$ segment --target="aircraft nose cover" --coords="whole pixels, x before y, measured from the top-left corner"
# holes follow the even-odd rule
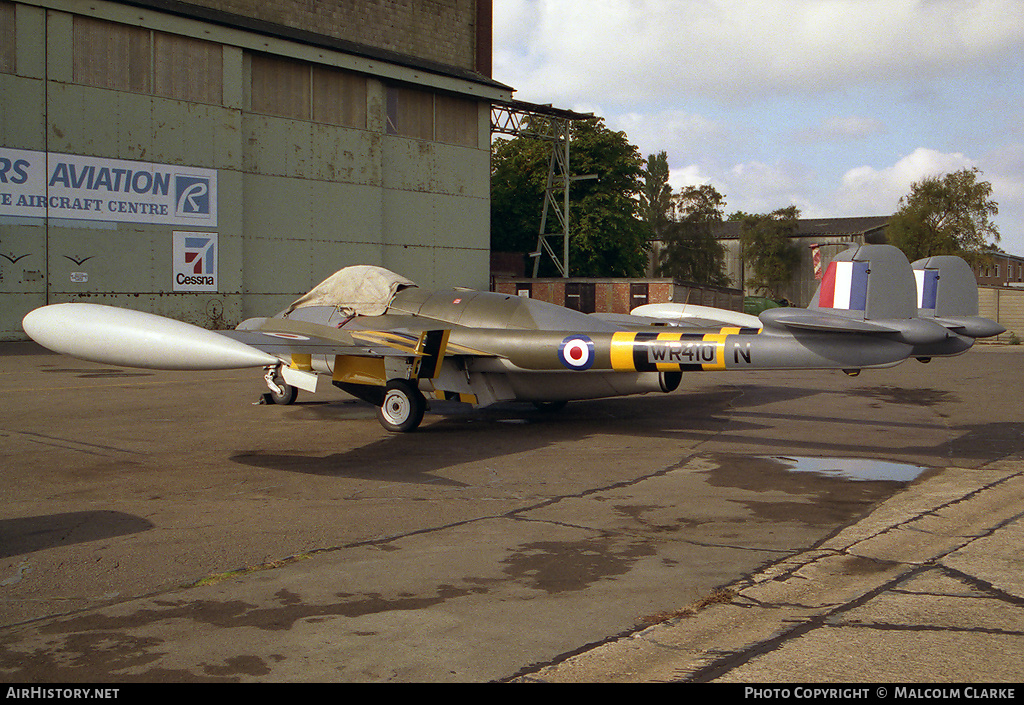
[[[205,370],[259,367],[278,363],[277,358],[252,347],[205,329],[186,323],[143,312],[88,303],[70,303],[46,306],[31,312],[23,318],[23,328],[32,339],[51,350],[89,361],[122,366],[174,370]]]

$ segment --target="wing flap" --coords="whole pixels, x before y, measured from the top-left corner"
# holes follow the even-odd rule
[[[342,339],[327,338],[315,335],[258,331],[217,331],[222,335],[272,355],[279,356],[302,355],[356,355],[378,357],[401,355],[406,356],[410,354],[407,350],[381,344],[375,344],[368,341],[357,341],[349,337]]]
[[[343,329],[305,321],[282,318],[252,319],[244,323],[236,330],[220,332],[221,334],[260,350],[277,356],[310,355],[331,355],[373,357],[400,357],[429,358],[428,368],[433,375],[445,354],[482,354],[477,351],[472,351],[447,344],[451,326],[443,325],[439,321],[406,316],[367,317],[365,324],[358,318],[348,322]]]

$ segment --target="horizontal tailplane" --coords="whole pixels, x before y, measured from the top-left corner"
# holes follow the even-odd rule
[[[807,309],[771,309],[760,314],[767,331],[785,331],[795,335],[814,333],[856,334],[887,338],[913,346],[940,343],[949,337],[948,330],[934,322],[918,319],[913,271],[904,253],[891,245],[862,245],[853,247],[841,253],[828,265],[819,288]]]
[[[922,318],[932,320],[959,335],[971,338],[983,338],[997,335],[1007,330],[1002,325],[978,315],[978,288],[976,278],[970,267],[962,258],[950,255],[929,257],[915,261],[912,265],[916,282],[918,315]]]

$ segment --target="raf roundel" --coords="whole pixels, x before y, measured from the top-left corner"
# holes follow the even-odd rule
[[[575,335],[564,338],[559,347],[559,358],[564,366],[573,370],[587,370],[594,364],[594,343],[589,337],[581,335]]]
[[[299,334],[275,332],[265,332],[262,334],[269,336],[287,340],[300,341],[307,341],[311,338]]]

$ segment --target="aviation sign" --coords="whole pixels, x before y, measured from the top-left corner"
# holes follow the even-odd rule
[[[217,226],[217,171],[203,168],[5,148],[0,147],[0,216],[5,216],[213,227]]]

